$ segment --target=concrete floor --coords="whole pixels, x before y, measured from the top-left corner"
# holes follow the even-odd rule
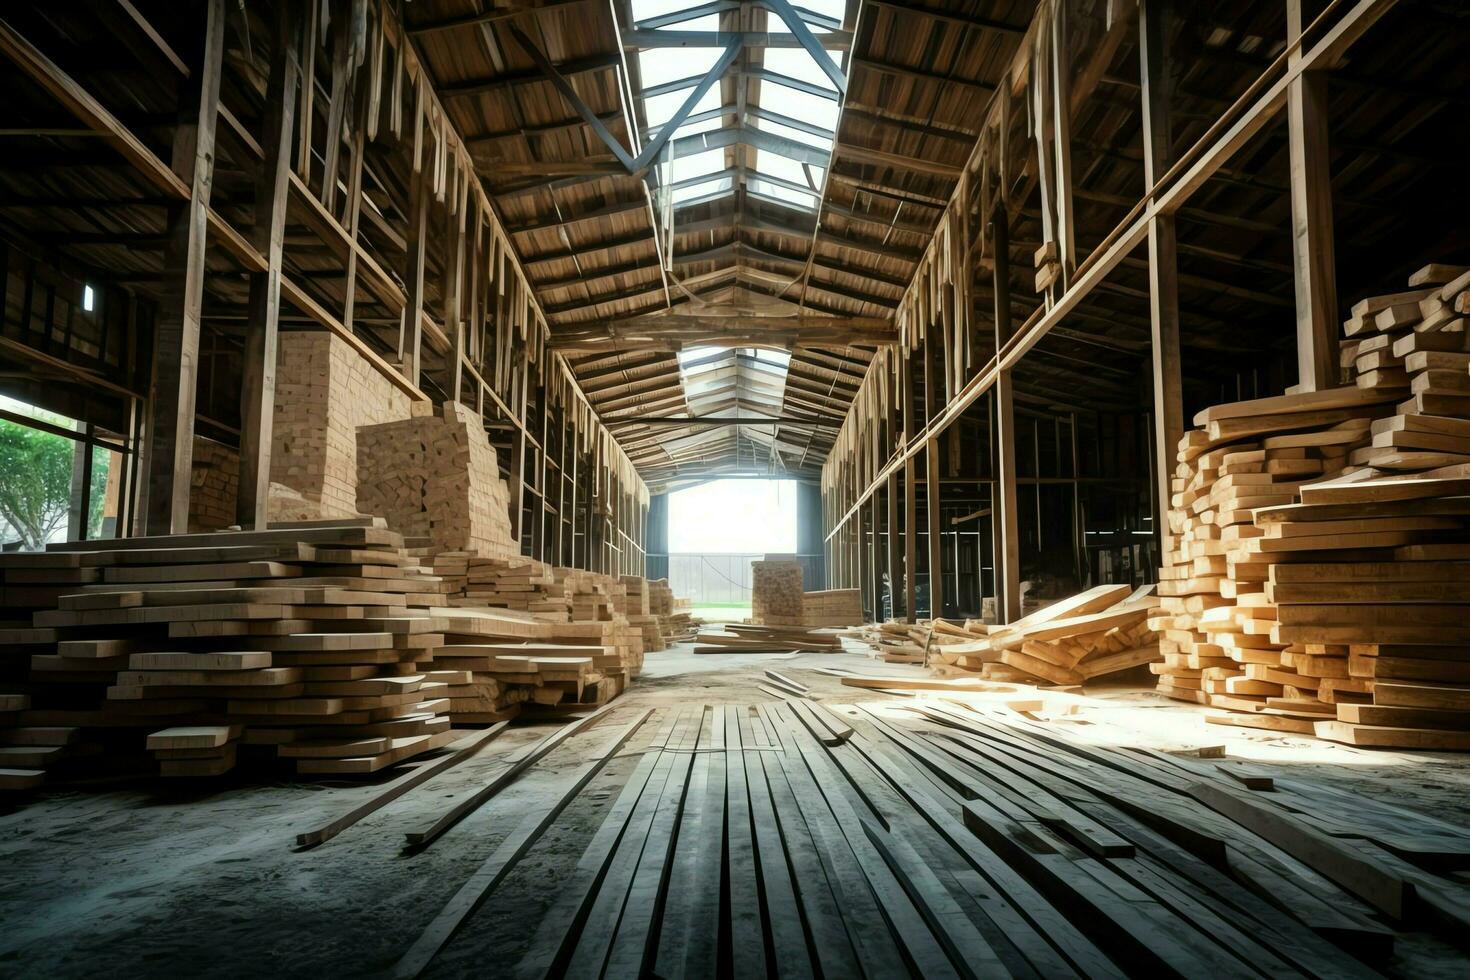
[[[758,687],[771,666],[810,686],[815,697],[834,704],[878,700],[900,711],[904,698],[842,687],[838,679],[810,669],[830,665],[873,674],[918,676],[922,669],[879,664],[860,653],[696,656],[685,646],[648,656],[645,672],[604,722],[567,742],[423,854],[401,857],[402,834],[421,828],[503,768],[512,752],[554,729],[550,724],[513,728],[471,760],[440,775],[317,849],[293,852],[294,835],[320,825],[375,794],[380,783],[224,782],[183,788],[156,781],[111,788],[46,791],[0,815],[0,976],[110,975],[283,976],[359,974],[387,969],[530,808],[550,802],[549,789],[606,740],[606,731],[641,708],[693,703],[749,703],[769,699]],[[1181,751],[1224,744],[1228,753],[1463,822],[1470,799],[1470,756],[1371,752],[1306,739],[1205,724],[1202,710],[1163,701],[1140,686],[1112,686],[1074,695],[1048,695],[1044,716],[1076,738]],[[429,975],[452,976],[507,965],[517,960],[554,895],[559,871],[578,858],[654,728],[650,723],[568,808],[523,862],[437,959]]]

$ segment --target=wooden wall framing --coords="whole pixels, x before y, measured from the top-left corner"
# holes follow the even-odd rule
[[[347,343],[376,371],[415,401],[459,401],[477,409],[498,449],[511,493],[511,524],[525,554],[611,573],[641,571],[648,490],[581,390],[564,356],[547,348],[548,324],[460,135],[453,128],[389,0],[312,0],[247,11],[213,0],[197,6],[188,30],[160,32],[129,8],[120,46],[143,64],[176,72],[179,95],[170,162],[152,148],[154,134],[136,131],[95,93],[7,21],[0,21],[0,54],[117,155],[118,172],[166,213],[160,273],[136,277],[143,300],[156,309],[156,374],[139,434],[145,477],[138,493],[149,533],[177,533],[187,528],[201,318],[236,319],[244,324],[239,439],[243,459],[237,518],[246,527],[263,525],[270,467],[275,342],[279,329],[325,329]],[[246,278],[238,313],[226,314],[217,280],[221,258]],[[248,175],[254,196],[212,194],[222,160]],[[164,37],[193,39],[176,52]]]

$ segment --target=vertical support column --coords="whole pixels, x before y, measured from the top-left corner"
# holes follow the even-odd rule
[[[996,459],[995,490],[992,502],[992,520],[996,522],[995,578],[998,596],[997,615],[1002,623],[1014,622],[1021,613],[1018,499],[1017,495],[1016,430],[1014,411],[1014,393],[1011,371],[1007,369],[1000,372],[993,390],[995,402]],[[993,295],[994,301],[995,345],[998,353],[1010,338],[1012,331],[1010,311],[1010,262],[1007,217],[1003,204],[993,214],[989,236],[994,245]]]
[[[89,540],[90,516],[92,491],[94,447],[90,440],[94,431],[92,423],[80,423],[80,431],[87,438],[73,442],[73,460],[67,531],[67,540],[73,542]]]
[[[546,558],[546,534],[547,488],[546,484],[548,439],[550,432],[550,414],[547,410],[547,397],[544,383],[539,383],[536,390],[536,404],[540,421],[539,438],[540,449],[536,452],[535,481],[538,495],[534,510],[535,516],[532,522],[531,556],[543,562]]]
[[[1055,156],[1055,201],[1057,225],[1058,258],[1060,269],[1060,293],[1070,285],[1077,263],[1071,173],[1070,135],[1071,65],[1068,37],[1068,0],[1057,0],[1051,28],[1052,58],[1051,112],[1053,120],[1053,149]]]
[[[917,531],[917,500],[915,479],[916,469],[913,455],[905,459],[903,475],[904,499],[904,608],[906,621],[913,624],[917,617],[916,601]],[[902,402],[901,413],[905,445],[914,439],[916,431],[913,400],[913,373],[909,350],[905,346],[900,359],[901,380],[899,389]]]
[[[1168,516],[1174,461],[1184,430],[1175,216],[1157,212],[1149,221],[1149,262],[1155,449],[1155,524],[1163,553],[1173,548]],[[1151,188],[1172,163],[1172,131],[1170,119],[1171,75],[1166,52],[1172,14],[1172,0],[1141,0],[1139,15],[1141,75],[1144,137],[1145,184]]]
[[[925,481],[929,603],[930,616],[935,619],[942,615],[944,592],[942,573],[942,553],[940,535],[940,439],[930,437],[925,448]],[[923,344],[924,394],[926,422],[933,422],[942,406],[939,396],[940,371],[936,361],[934,332],[931,325],[926,331]]]
[[[413,157],[414,170],[409,176],[410,199],[406,237],[406,258],[403,279],[406,286],[406,298],[399,340],[399,359],[406,378],[416,386],[421,382],[422,320],[424,304],[424,278],[428,212],[431,195],[429,187],[429,167],[422,134],[423,96],[421,92],[415,110],[420,118]]]
[[[173,139],[172,168],[190,188],[190,201],[169,206],[160,299],[155,327],[156,363],[148,453],[149,486],[147,531],[156,534],[187,532],[191,477],[201,308],[203,301],[208,210],[212,181],[224,43],[225,17],[223,0],[210,0],[199,8],[202,13],[200,54],[184,87],[179,120]]]
[[[458,214],[446,214],[446,237],[442,286],[444,326],[451,347],[449,368],[447,374],[447,394],[450,401],[459,402],[461,395],[465,354],[465,333],[461,307],[461,299],[465,250],[465,220],[469,205],[468,199],[458,202]],[[454,191],[452,187],[446,196],[452,197]]]
[[[266,270],[251,274],[242,365],[240,469],[236,505],[236,523],[243,528],[263,529],[267,527],[282,260],[299,68],[299,25],[294,4],[282,4],[277,19],[277,45],[267,86],[262,144],[264,160],[256,185],[252,244],[266,259]]]
[[[1327,72],[1321,70],[1304,72],[1289,84],[1287,95],[1293,254],[1296,306],[1297,344],[1300,390],[1315,391],[1334,386],[1339,378],[1337,332],[1338,323],[1330,167]],[[1288,43],[1297,41],[1304,25],[1303,0],[1287,0]],[[1289,56],[1293,63],[1301,61],[1299,50]]]

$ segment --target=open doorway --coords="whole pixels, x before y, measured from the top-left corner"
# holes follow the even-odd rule
[[[751,562],[769,554],[791,554],[797,552],[797,481],[761,479],[719,479],[674,492],[669,497],[669,581],[675,595],[691,597],[695,616],[711,621],[739,621],[751,616]]]

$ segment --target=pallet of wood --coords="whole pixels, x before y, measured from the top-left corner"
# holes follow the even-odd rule
[[[1164,573],[1168,607],[1160,691],[1229,710],[1214,722],[1325,737],[1362,746],[1470,749],[1470,676],[1466,672],[1463,583],[1470,572],[1470,356],[1464,341],[1470,270],[1430,265],[1410,278],[1410,291],[1361,300],[1344,326],[1344,361],[1356,379],[1353,387],[1219,407],[1203,414],[1238,419],[1274,415],[1276,428],[1256,445],[1235,443],[1188,455],[1201,438],[1194,432],[1181,443],[1181,478],[1188,477],[1171,513],[1171,525],[1186,532]],[[1193,500],[1229,496],[1223,485],[1247,473],[1243,463],[1273,478],[1229,509],[1214,511],[1208,534],[1192,534]],[[1369,415],[1329,425],[1289,425],[1356,397]]]
[[[761,625],[771,625],[806,626],[803,585],[803,567],[800,561],[769,558],[752,562],[752,622]]]

